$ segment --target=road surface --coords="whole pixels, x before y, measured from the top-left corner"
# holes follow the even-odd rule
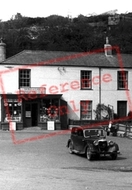
[[[108,137],[116,141],[120,146],[121,155],[119,157],[116,161],[109,160],[107,158],[90,162],[83,156],[69,154],[66,145],[67,140],[69,136],[68,134],[51,137],[15,145],[12,142],[10,132],[6,131],[0,131],[0,189],[5,190],[69,190],[103,190],[101,189],[110,190],[131,190],[132,188],[132,141],[124,138],[114,137]],[[16,132],[17,139],[23,139],[43,134],[45,133],[41,131],[35,132],[24,132]]]

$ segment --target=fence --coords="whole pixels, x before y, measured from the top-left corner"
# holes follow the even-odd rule
[[[119,123],[121,124],[118,124],[117,135],[117,136],[121,137],[125,137],[126,135],[126,131],[127,125],[123,124]]]
[[[132,120],[123,121],[119,120],[116,121],[118,122],[113,122],[115,123],[111,126],[114,127],[111,129],[114,129],[116,125],[117,128],[116,135],[114,131],[112,131],[112,135],[113,134],[115,135],[113,136],[124,137],[132,138]],[[74,126],[78,126],[83,125],[81,126],[85,125],[83,126],[88,125],[92,125],[93,123],[96,127],[96,125],[100,126],[99,125],[104,127],[104,129],[107,125],[108,127],[109,121],[107,120],[103,121],[105,120],[73,120],[69,119],[69,129],[70,129]]]
[[[126,136],[130,138],[132,138],[132,125],[128,125],[126,128]]]

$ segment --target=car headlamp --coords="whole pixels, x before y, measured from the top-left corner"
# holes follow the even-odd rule
[[[109,146],[113,146],[114,144],[114,142],[113,141],[109,141],[108,145],[109,143]]]
[[[95,146],[97,146],[99,142],[97,141],[99,140],[96,140],[93,142]]]

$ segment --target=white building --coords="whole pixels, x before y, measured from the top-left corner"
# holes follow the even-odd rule
[[[77,120],[90,120],[95,119],[94,111],[98,103],[112,106],[115,113],[120,117],[126,116],[131,109],[132,79],[132,55],[124,54],[119,54],[112,55],[112,50],[108,42],[105,45],[105,51],[100,50],[92,53],[59,52],[53,51],[23,51],[5,60],[5,45],[2,41],[0,44],[0,77],[1,83],[0,91],[1,95],[0,108],[0,118],[1,128],[5,129],[9,128],[9,121],[16,121],[17,129],[21,129],[25,127],[38,126],[46,130],[47,126],[47,121],[51,120],[55,122],[55,129],[66,129],[68,126],[68,119]]]

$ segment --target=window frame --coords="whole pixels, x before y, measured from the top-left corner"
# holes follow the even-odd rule
[[[91,90],[92,88],[92,71],[90,70],[81,70],[80,77],[80,82],[81,90]],[[84,86],[83,80],[87,80],[89,81],[85,82],[85,85],[88,84],[86,85],[88,86]],[[87,74],[85,73],[84,75],[84,72],[87,72]],[[89,87],[88,85],[89,82]],[[86,78],[85,76],[86,74]]]
[[[83,120],[92,120],[92,111],[93,101],[91,100],[81,100],[80,103],[80,119]],[[85,108],[87,106],[88,104],[88,107],[86,111]],[[83,106],[83,103],[87,103],[86,104]],[[90,105],[90,110],[89,107],[89,103]],[[82,113],[85,112],[87,113]],[[82,117],[85,116],[87,117]],[[81,108],[83,107],[83,109]]]
[[[4,108],[5,110],[3,120],[4,122],[8,122],[10,120],[14,121],[14,120],[18,122],[21,122],[22,120],[22,101],[21,99],[19,103],[17,99],[4,99]]]
[[[22,88],[27,87],[31,87],[31,69],[19,69],[19,89]],[[22,71],[28,71],[29,73],[28,72],[29,76],[30,77],[27,77],[27,73],[26,72],[26,76],[22,78],[20,75],[22,74],[20,72]],[[29,82],[26,81],[26,83],[25,81],[25,85],[20,85],[22,84],[22,81],[20,80],[29,80]],[[27,86],[26,84],[28,84]],[[23,83],[24,83],[24,82],[23,81]]]
[[[128,71],[117,71],[117,89],[120,90],[128,90]],[[124,78],[125,76],[125,80],[124,82]]]

